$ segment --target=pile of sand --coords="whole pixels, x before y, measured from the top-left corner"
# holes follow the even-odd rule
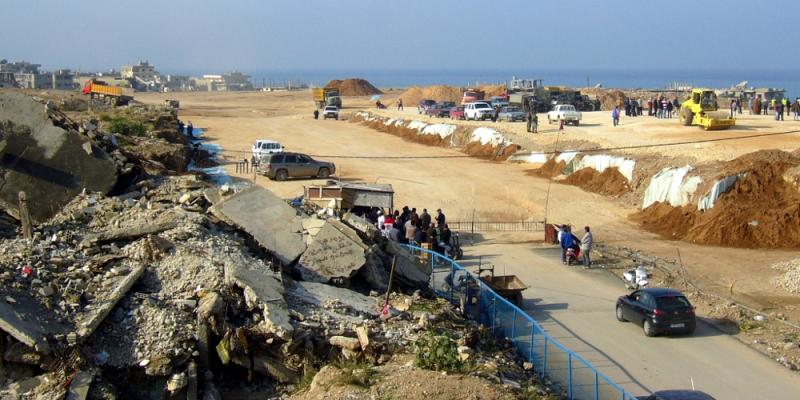
[[[460,104],[464,92],[466,88],[443,85],[435,85],[424,87],[414,86],[407,89],[401,96],[403,103],[409,106],[415,106],[423,99],[431,99],[440,102],[448,101]],[[485,100],[493,96],[499,96],[506,93],[506,87],[502,84],[497,85],[481,85],[477,89],[485,92]]]
[[[617,168],[607,168],[601,173],[593,168],[584,168],[573,173],[568,176],[561,183],[577,186],[587,191],[609,196],[621,196],[629,191],[628,181]]]
[[[627,97],[625,93],[620,90],[615,89],[593,88],[583,88],[580,93],[596,97],[600,101],[602,110],[612,110],[614,106],[618,106],[622,108]]]
[[[332,80],[324,87],[329,88],[338,88],[341,96],[368,96],[382,93],[381,91],[366,80],[359,78],[351,78],[343,80]]]
[[[800,248],[800,191],[782,177],[785,171],[800,164],[798,157],[779,150],[767,150],[745,155],[727,163],[720,177],[745,173],[745,177],[739,179],[728,192],[719,197],[714,207],[706,212],[699,212],[694,204],[678,208],[661,203],[657,203],[631,217],[648,230],[669,238],[701,244],[753,248]]]
[[[544,177],[549,178],[555,177],[561,175],[566,167],[566,161],[560,161],[556,163],[556,158],[549,158],[540,168],[532,170],[532,174]]]

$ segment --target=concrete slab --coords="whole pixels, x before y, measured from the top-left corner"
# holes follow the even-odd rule
[[[277,276],[262,264],[254,265],[239,264],[235,265],[226,264],[225,269],[225,279],[228,284],[235,284],[244,289],[245,298],[249,307],[262,307],[264,319],[263,323],[267,331],[283,339],[291,337],[294,328],[291,324],[287,305],[284,299],[284,286]]]
[[[45,111],[45,105],[24,94],[16,92],[0,93],[0,123],[5,125],[0,148],[0,206],[16,217],[18,209],[18,191],[26,191],[33,223],[41,223],[51,217],[84,188],[88,191],[106,193],[112,189],[117,180],[115,164],[106,152],[91,143],[89,138],[76,132],[69,132],[54,124]]]
[[[51,350],[50,345],[47,340],[47,336],[52,335],[65,334],[73,329],[71,325],[59,322],[56,315],[41,305],[37,300],[26,293],[16,292],[18,293],[7,293],[0,297],[0,329],[6,332],[19,341],[43,354],[49,354]],[[9,303],[8,299],[13,299],[13,303]]]
[[[326,283],[333,279],[338,278],[351,279],[366,262],[365,247],[356,234],[352,229],[338,222],[329,221],[321,229],[300,259],[297,267],[302,278],[307,281]]]
[[[380,313],[380,300],[376,298],[365,296],[359,293],[345,288],[341,288],[321,283],[296,281],[287,291],[287,300],[292,308],[304,313],[325,313],[339,321],[361,324],[365,318],[377,318]]]
[[[87,398],[89,390],[95,374],[93,371],[88,371],[80,370],[73,379],[66,397],[66,400],[84,400]]]
[[[302,233],[302,218],[298,216],[295,209],[269,191],[259,186],[252,186],[223,200],[210,209],[214,215],[240,228],[252,236],[259,244],[272,253],[285,265],[289,265],[301,255],[307,248]]]

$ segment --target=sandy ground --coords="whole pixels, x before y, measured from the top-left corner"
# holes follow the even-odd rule
[[[626,218],[637,209],[621,202],[566,185],[553,184],[525,173],[531,166],[486,161],[462,156],[458,150],[424,146],[344,121],[313,121],[311,100],[308,92],[275,92],[271,93],[194,93],[137,95],[138,100],[159,104],[167,97],[181,100],[181,118],[207,130],[206,137],[223,148],[228,161],[249,156],[249,148],[256,139],[279,140],[288,150],[301,152],[336,163],[338,177],[343,180],[391,183],[396,191],[395,204],[431,209],[442,208],[450,220],[468,220],[474,212],[477,219],[542,219],[546,214],[548,221],[592,226],[597,241],[639,249],[660,257],[676,259],[678,248],[691,278],[707,289],[729,296],[729,287],[735,282],[734,297],[749,304],[774,310],[780,308],[789,315],[798,315],[800,297],[777,290],[770,281],[776,274],[768,266],[774,262],[800,257],[799,251],[718,248],[664,240],[640,229]],[[738,130],[714,132],[678,127],[678,120],[660,121],[651,118],[623,119],[623,128],[612,128],[605,112],[587,113],[585,125],[567,128],[567,137],[577,140],[585,139],[614,146],[763,133],[800,128],[800,123],[771,121],[768,117],[744,116]],[[798,144],[796,135],[705,144],[701,152],[695,145],[659,148],[659,154],[668,149],[683,157],[694,157],[706,160],[727,159],[761,148],[792,148]],[[316,180],[271,181],[257,176],[256,182],[286,198],[302,195],[303,186],[320,182]],[[344,98],[344,113],[374,107],[367,98]],[[555,127],[545,127],[544,133],[529,140],[540,141],[556,140]],[[233,164],[226,169],[235,177],[252,181],[253,175],[235,174]],[[417,158],[388,159],[358,158],[365,156],[409,156]],[[515,131],[525,131],[522,123],[499,123]],[[405,114],[416,116],[416,109],[407,108]]]

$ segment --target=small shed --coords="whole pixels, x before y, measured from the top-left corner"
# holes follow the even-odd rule
[[[321,207],[328,207],[340,210],[351,210],[357,208],[379,208],[393,210],[393,196],[394,192],[391,184],[351,183],[333,181],[329,181],[324,185],[314,185],[305,187],[305,200]]]

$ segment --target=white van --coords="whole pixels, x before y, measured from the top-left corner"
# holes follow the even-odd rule
[[[284,152],[284,147],[280,143],[272,140],[257,140],[255,144],[252,147],[252,153],[254,158],[259,159],[265,155]]]

